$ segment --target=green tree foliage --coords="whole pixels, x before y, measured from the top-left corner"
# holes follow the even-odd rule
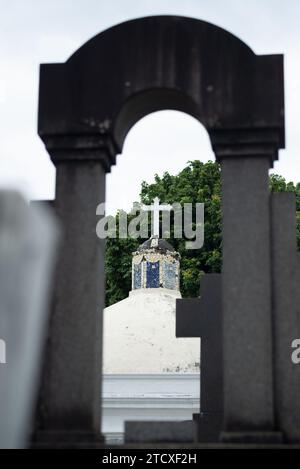
[[[221,193],[220,168],[218,164],[211,161],[204,163],[197,160],[189,162],[185,168],[176,175],[170,175],[167,171],[162,176],[156,175],[153,183],[143,182],[140,195],[141,202],[148,205],[152,203],[154,198],[158,197],[162,203],[204,203],[205,222],[204,227],[205,236],[203,248],[196,250],[185,250],[185,239],[174,239],[172,229],[168,240],[181,255],[181,292],[184,297],[194,297],[199,295],[200,281],[203,273],[220,272],[221,268],[222,249],[221,228]],[[106,304],[110,305],[126,297],[131,288],[131,266],[132,254],[143,240],[130,238],[124,239],[107,239],[105,264],[106,272]],[[288,191],[294,192],[296,196],[297,220],[297,235],[298,247],[300,247],[300,184],[287,183],[283,177],[278,175],[271,175],[269,180],[270,190],[279,192]],[[115,219],[118,227],[119,221],[118,213]],[[129,214],[129,220],[133,218],[134,214]]]
[[[271,174],[269,180],[269,186],[271,191],[276,192],[292,192],[295,194],[296,206],[296,232],[298,249],[300,249],[300,183],[295,184],[292,182],[286,182],[285,178],[279,175]]]

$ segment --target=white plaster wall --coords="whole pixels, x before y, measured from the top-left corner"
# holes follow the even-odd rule
[[[175,338],[175,305],[176,299],[181,297],[179,292],[162,288],[133,290],[129,297],[109,307],[104,309],[104,373],[198,373],[200,358],[200,339],[194,338]]]

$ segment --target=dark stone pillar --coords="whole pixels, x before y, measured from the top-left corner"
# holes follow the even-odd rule
[[[271,198],[272,230],[272,272],[273,294],[274,340],[275,384],[275,409],[276,423],[283,432],[287,442],[300,442],[300,401],[299,397],[300,383],[300,365],[292,362],[292,340],[300,338],[300,298],[299,283],[300,279],[299,270],[300,261],[296,243],[296,218],[295,195],[291,193],[274,193]]]
[[[96,208],[98,204],[105,201],[105,174],[108,162],[108,151],[101,141],[93,148],[69,139],[67,143],[54,141],[48,142],[48,149],[57,169],[55,207],[63,229],[63,242],[57,269],[54,302],[49,334],[49,340],[44,369],[44,378],[39,410],[39,421],[40,427],[37,436],[37,445],[67,447],[94,446],[101,443],[100,426],[101,399],[102,341],[102,311],[104,304],[104,265],[105,243],[96,236],[96,225],[99,218],[96,214]]]
[[[215,145],[216,158],[221,162],[222,185],[223,268],[222,273],[223,319],[224,387],[224,440],[239,441],[276,440],[278,436],[274,432],[272,337],[271,302],[270,216],[269,203],[268,170],[274,154],[273,146],[243,143],[237,144],[238,134],[231,145]]]

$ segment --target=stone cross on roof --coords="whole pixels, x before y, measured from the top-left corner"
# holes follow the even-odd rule
[[[160,201],[158,197],[156,197],[153,202],[155,202],[151,205],[142,205],[142,209],[146,211],[152,211],[152,231],[151,236],[157,236],[159,239],[159,215],[161,211],[170,211],[173,209],[172,205],[160,205]]]

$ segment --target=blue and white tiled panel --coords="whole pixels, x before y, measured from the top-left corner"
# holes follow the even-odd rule
[[[178,276],[176,263],[172,263],[164,261],[163,278],[163,284],[165,288],[169,289],[174,290],[178,288],[177,281]]]
[[[133,289],[148,288],[164,288],[172,290],[179,290],[179,261],[167,260],[163,258],[161,260],[157,261],[144,260],[136,264],[133,263],[133,270],[132,287]]]
[[[152,262],[146,261],[146,288],[158,288],[162,285],[159,284],[163,282],[160,281],[160,263],[159,261],[155,262]]]
[[[138,289],[142,288],[142,263],[138,264],[133,264],[133,289]]]

